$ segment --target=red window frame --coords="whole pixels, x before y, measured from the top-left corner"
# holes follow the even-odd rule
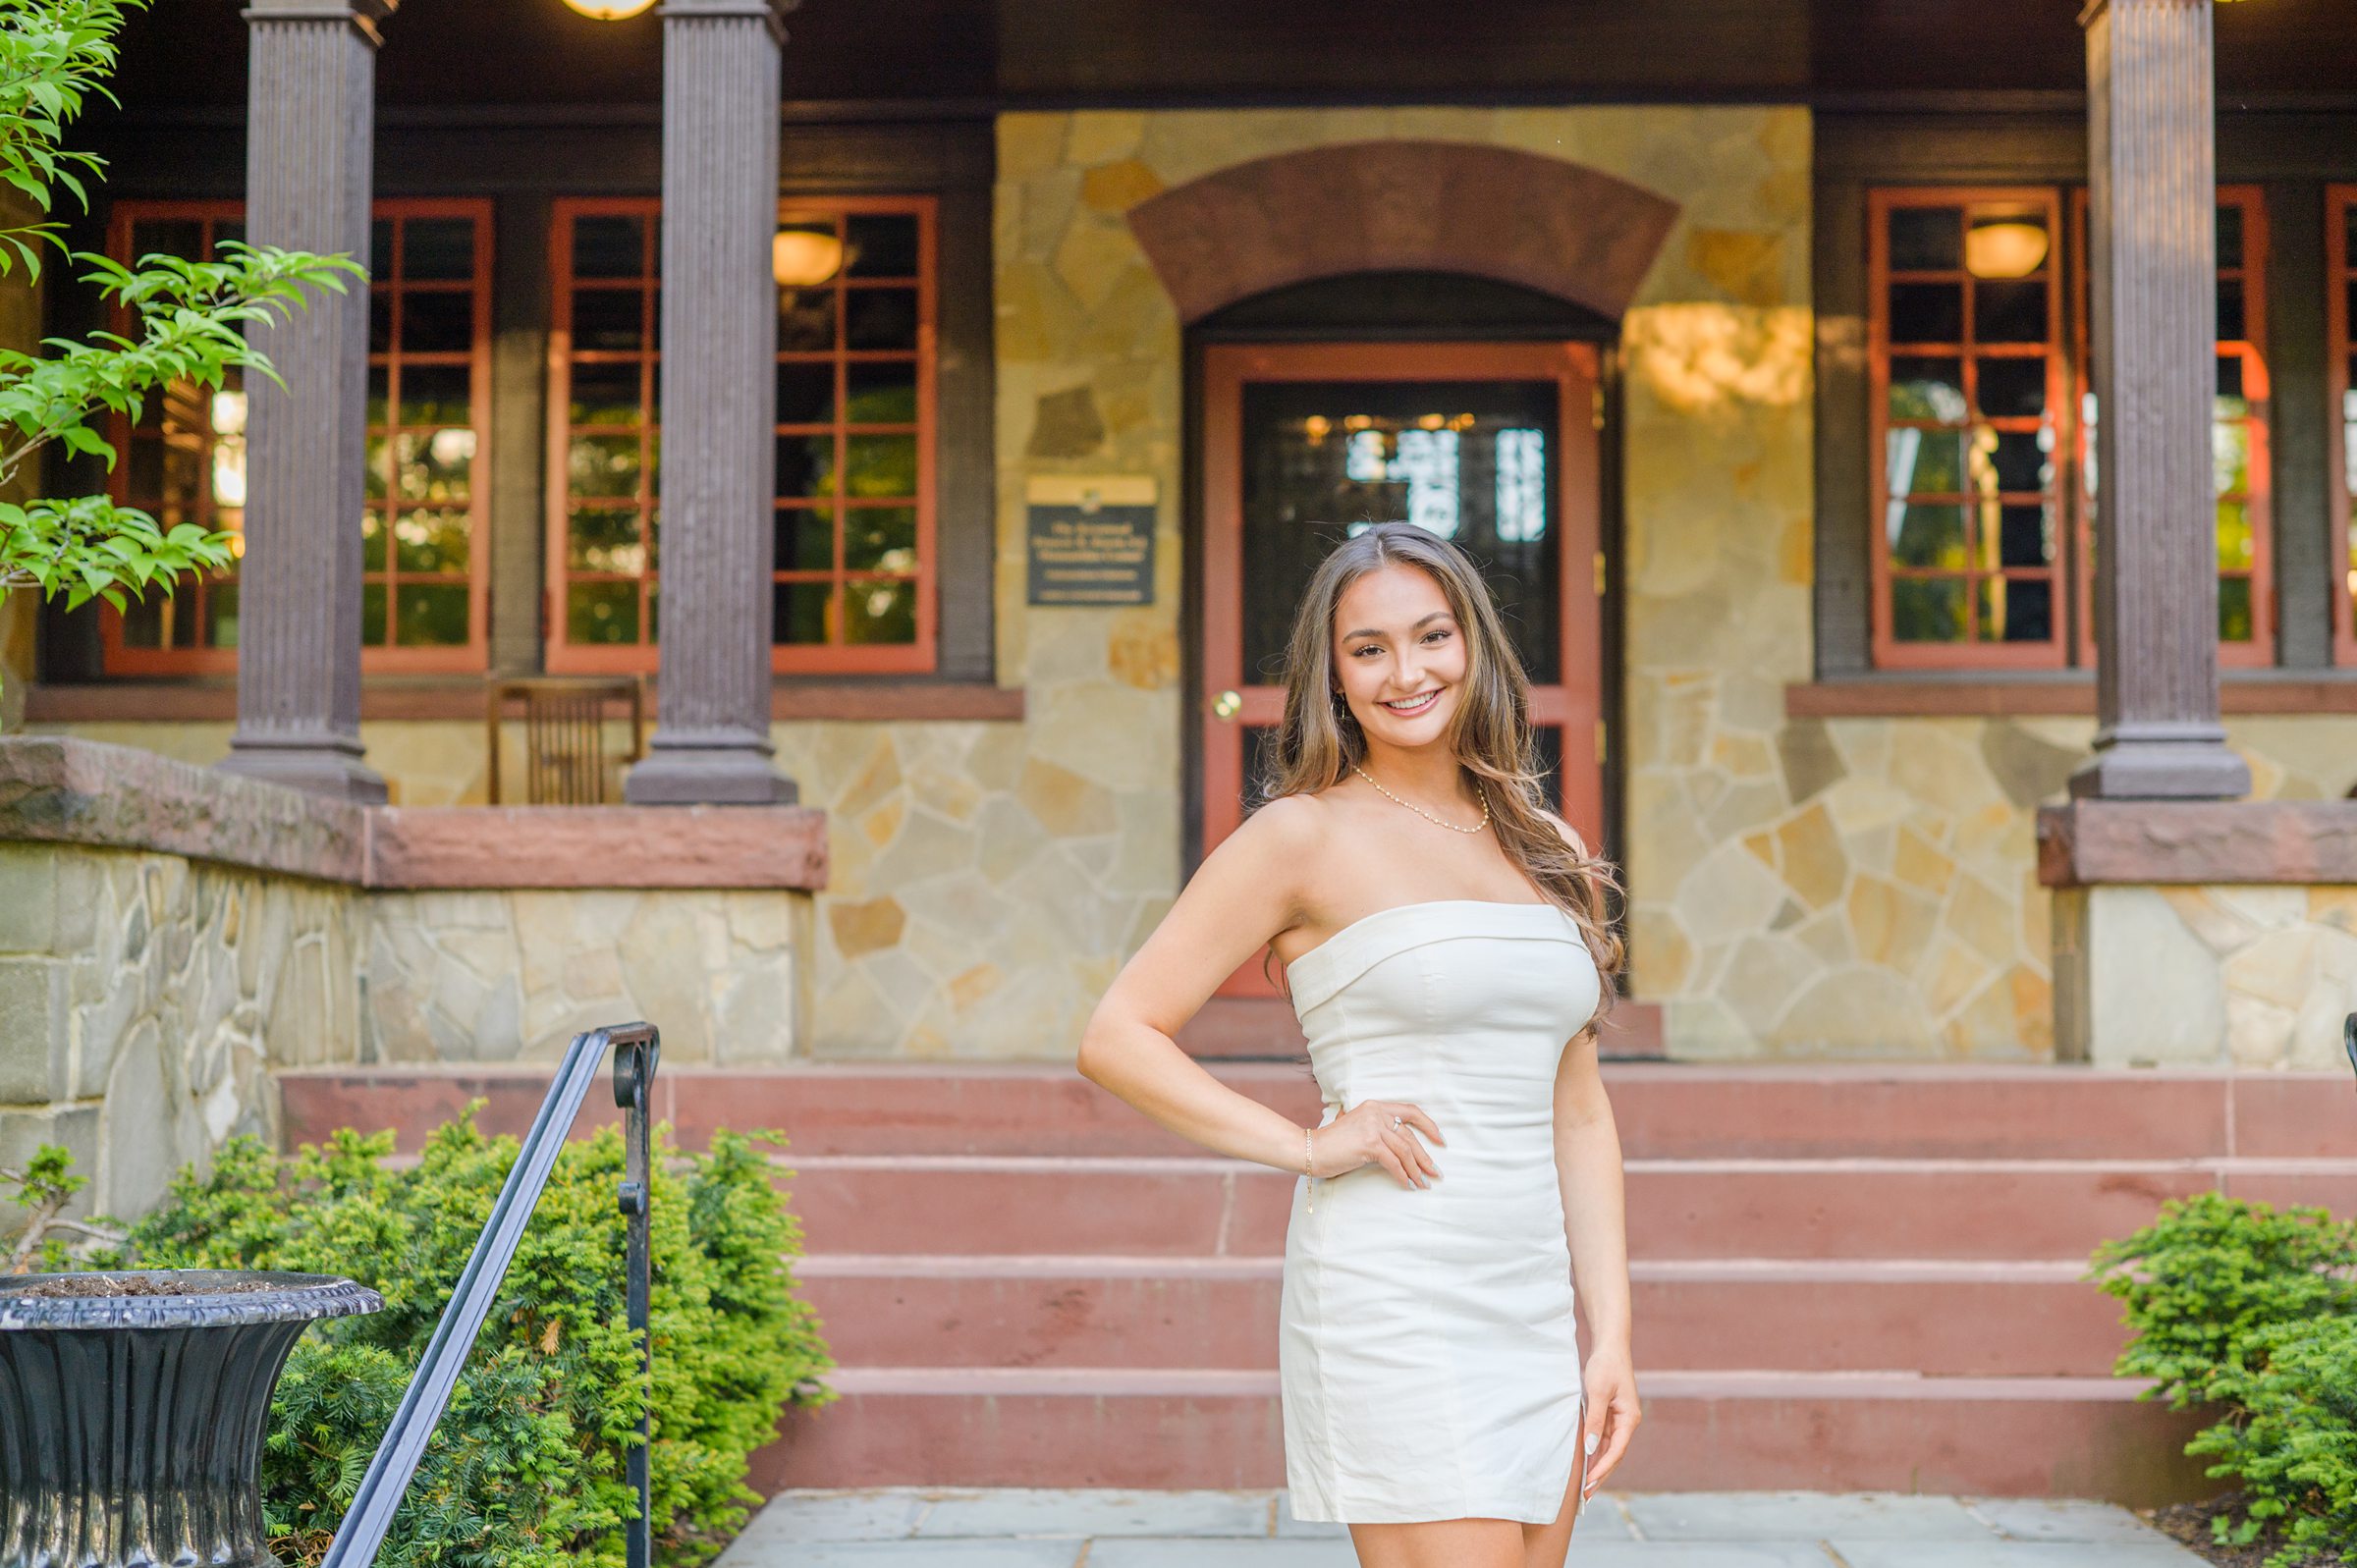
[[[654,534],[657,426],[656,329],[659,318],[659,200],[651,197],[560,198],[551,206],[550,252],[552,288],[549,335],[545,651],[545,667],[554,674],[617,674],[652,672],[657,666],[656,646],[648,631],[655,592]],[[638,272],[598,278],[596,287],[637,295],[640,331],[635,349],[575,349],[576,287],[574,238],[578,219],[628,216],[642,221]],[[601,495],[592,511],[613,514],[635,514],[636,543],[605,546],[605,564],[575,568],[570,548],[574,482],[570,467],[575,436],[635,445],[635,471],[630,495]],[[573,422],[574,370],[576,364],[634,368],[638,416],[635,422]],[[610,585],[631,604],[635,632],[626,641],[572,640],[568,630],[575,583]]]
[[[102,673],[110,676],[219,674],[236,670],[237,650],[210,645],[204,634],[214,597],[237,589],[230,574],[200,573],[182,580],[168,596],[151,591],[143,604],[153,605],[162,622],[164,646],[152,647],[127,642],[123,614],[102,602],[99,609]],[[131,262],[133,226],[142,222],[190,222],[200,226],[200,259],[208,258],[223,227],[244,231],[242,201],[175,199],[114,202],[108,219],[107,253],[120,261]],[[108,417],[106,437],[117,453],[107,483],[109,497],[119,505],[135,504],[132,485],[136,459],[132,419],[118,412]],[[183,409],[178,440],[166,435],[163,444],[188,450],[192,440],[200,474],[210,470],[219,437],[207,406],[200,435],[196,433],[189,409]],[[187,514],[168,507],[156,509],[157,521],[167,528],[186,521],[210,529],[218,528],[221,510],[210,482],[195,485],[193,506]],[[190,644],[174,646],[175,628],[185,615],[193,627]],[[157,395],[156,414],[168,415],[177,394],[170,388]],[[110,311],[109,330],[125,333],[131,324],[127,311]],[[242,508],[231,548],[243,555]],[[144,506],[154,498],[139,496],[136,502]]]
[[[362,646],[362,671],[369,673],[479,672],[488,666],[488,479],[491,448],[490,378],[493,203],[483,198],[421,199],[392,198],[372,203],[372,220],[399,224],[411,218],[466,217],[475,225],[472,279],[449,284],[411,284],[397,276],[370,279],[372,312],[381,298],[391,323],[387,348],[369,352],[371,382],[381,372],[387,381],[387,420],[397,417],[400,366],[435,362],[461,363],[469,369],[469,424],[475,437],[466,492],[468,640],[464,644],[407,648],[380,641]],[[102,672],[111,677],[225,674],[237,668],[238,650],[204,642],[207,601],[235,579],[199,577],[180,584],[163,614],[174,617],[184,601],[196,619],[197,638],[192,646],[152,648],[128,644],[121,613],[102,605],[100,615]],[[463,352],[421,354],[398,349],[400,297],[416,290],[471,293],[471,347]],[[152,221],[198,222],[208,251],[222,227],[243,227],[244,203],[234,199],[118,201],[109,215],[108,254],[129,262],[134,225]],[[109,492],[120,504],[130,500],[132,424],[127,415],[110,416],[109,437],[120,457],[109,480]],[[394,487],[390,473],[365,504],[383,538],[401,506],[390,497]],[[395,601],[401,576],[388,539],[386,568],[364,572],[363,586],[383,585]],[[193,515],[160,518],[215,526],[219,509],[209,486],[201,486]],[[399,426],[371,420],[366,438],[373,461],[379,450],[390,455]],[[208,427],[198,453],[208,465],[217,435]],[[440,580],[459,581],[462,574],[447,573]]]
[[[379,372],[385,377],[384,417],[367,426],[373,483],[364,504],[383,543],[379,566],[363,569],[363,591],[382,587],[385,597],[384,623],[388,639],[398,622],[403,584],[419,579],[439,585],[461,580],[461,573],[405,570],[400,564],[400,521],[405,515],[436,510],[463,510],[466,515],[468,612],[466,643],[406,646],[387,641],[363,644],[363,669],[417,673],[472,673],[488,668],[488,584],[491,397],[490,373],[493,306],[492,201],[483,198],[416,199],[382,200],[374,204],[373,219],[396,225],[392,276],[371,279],[371,310],[386,310],[384,349],[372,348],[369,359],[372,385]],[[474,440],[463,504],[437,509],[430,500],[396,496],[400,446],[405,435],[455,428],[434,423],[412,429],[402,424],[402,379],[407,369],[461,366],[469,372],[469,420]],[[412,219],[466,218],[474,226],[471,279],[460,283],[411,279],[405,273],[408,248],[400,232]],[[472,327],[467,351],[408,351],[401,346],[407,301],[423,294],[471,294]]]
[[[1899,568],[1893,562],[1888,526],[1888,439],[1892,428],[1917,428],[1917,421],[1892,420],[1889,406],[1892,355],[1956,356],[1967,403],[1967,418],[1959,428],[2003,433],[2054,428],[2050,451],[2060,455],[2065,382],[2061,333],[2060,260],[2052,242],[2040,271],[2048,291],[2046,339],[2042,345],[1981,345],[1974,338],[1972,291],[1981,282],[1963,269],[1894,272],[1890,263],[1889,215],[1909,207],[1962,207],[1968,226],[1973,207],[2033,208],[2043,213],[2050,238],[2060,239],[2059,192],[2053,187],[1906,187],[1870,189],[1868,215],[1870,490],[1873,649],[1876,665],[1887,668],[2051,668],[2065,664],[2065,544],[2057,537],[2050,564],[2034,568],[1983,564],[1995,551],[1978,548],[2002,506],[2043,505],[2059,535],[2065,514],[2062,462],[2052,463],[2044,492],[1920,494],[1914,504],[1958,507],[1965,520],[1965,560],[1962,568]],[[1891,584],[1902,576],[1964,581],[1966,638],[1955,641],[1901,641],[1895,633]],[[1983,582],[1995,579],[2049,583],[2051,635],[2037,642],[1990,640],[1979,636],[1979,600]],[[1957,284],[1963,292],[1957,340],[1931,344],[1893,342],[1890,317],[1890,287],[1913,282]],[[2042,357],[2046,365],[2046,412],[2038,417],[1981,417],[1975,391],[1980,360],[1992,357]]]
[[[781,226],[832,222],[841,237],[850,218],[873,214],[915,217],[918,272],[914,277],[850,276],[848,267],[815,289],[833,293],[832,348],[779,351],[781,375],[796,366],[827,365],[833,376],[833,418],[816,424],[779,420],[776,441],[831,441],[830,494],[774,497],[779,538],[788,537],[791,517],[827,515],[831,524],[831,562],[825,567],[784,568],[773,553],[771,575],[782,605],[795,583],[831,583],[827,643],[773,643],[771,667],[778,674],[920,673],[937,667],[938,203],[931,195],[789,197],[778,204]],[[660,310],[658,199],[560,198],[552,211],[548,449],[546,664],[555,673],[644,673],[658,668],[659,411],[654,393],[660,351],[655,335]],[[860,582],[911,583],[914,639],[891,643],[843,642],[843,596]],[[589,282],[576,277],[574,238],[578,219],[627,215],[643,220],[640,272]],[[868,289],[915,292],[914,345],[906,349],[852,349],[848,342],[850,296]],[[631,364],[639,369],[637,423],[575,423],[573,390],[576,365]],[[582,290],[637,290],[642,323],[636,349],[576,349],[575,302]],[[913,364],[916,418],[889,423],[848,422],[850,378],[859,365]],[[914,438],[915,494],[886,497],[852,490],[851,443],[864,437]],[[638,468],[630,496],[576,497],[574,463],[576,440],[636,441]],[[625,641],[573,640],[576,585],[630,583],[635,591],[635,636]],[[863,513],[876,516],[911,513],[906,569],[851,566],[847,559],[847,520]],[[637,541],[625,564],[587,565],[588,550],[576,551],[572,520],[578,502],[584,514],[636,513]]]
[[[2357,244],[2352,243],[2352,227],[2357,225],[2357,183],[2328,186],[2326,195],[2327,243],[2328,373],[2335,460],[2329,465],[2331,522],[2338,588],[2333,594],[2335,654],[2338,664],[2357,665],[2357,404],[2351,401],[2357,386]]]
[[[2218,268],[2219,282],[2240,284],[2244,305],[2244,337],[2218,342],[2218,357],[2238,361],[2247,413],[2231,418],[2245,430],[2245,483],[2240,491],[2218,495],[2218,504],[2241,503],[2251,540],[2248,568],[2219,568],[2219,576],[2248,578],[2252,635],[2247,639],[2218,639],[2218,658],[2223,668],[2263,668],[2275,665],[2277,605],[2274,574],[2271,444],[2272,387],[2266,358],[2269,234],[2263,189],[2255,185],[2220,185],[2216,205],[2239,211],[2242,231],[2241,265]],[[2084,186],[2073,190],[2071,234],[2074,312],[2072,428],[2072,533],[2080,629],[2079,660],[2091,668],[2096,661],[2092,598],[2095,496],[2090,493],[2091,434],[2081,414],[2091,391],[2091,306],[2087,230],[2089,194]]]

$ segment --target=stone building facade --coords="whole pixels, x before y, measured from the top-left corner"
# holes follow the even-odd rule
[[[2084,659],[2028,679],[1844,670],[1830,623],[1826,516],[1864,477],[1828,460],[1859,413],[1828,390],[1829,371],[1855,379],[1868,335],[1856,298],[1819,298],[1824,283],[1863,264],[1851,229],[1833,239],[1835,186],[1855,183],[1859,126],[1805,96],[1755,103],[1004,108],[962,126],[962,155],[789,123],[786,189],[808,195],[846,144],[846,189],[890,189],[894,159],[976,199],[971,222],[942,195],[943,278],[967,267],[988,319],[941,340],[987,388],[982,416],[937,427],[942,455],[987,474],[978,503],[943,508],[939,538],[962,529],[988,567],[936,584],[988,629],[981,670],[955,691],[872,702],[840,680],[814,697],[781,674],[769,732],[778,768],[826,818],[828,880],[812,895],[807,949],[727,897],[656,917],[624,894],[542,906],[525,891],[383,896],[342,962],[366,966],[383,1055],[556,1052],[584,998],[710,1019],[715,1060],[768,1016],[808,1008],[794,1050],[812,1056],[1054,1058],[1069,1054],[1097,997],[1176,896],[1202,845],[1198,727],[1200,435],[1191,318],[1138,211],[1223,176],[1316,151],[1500,150],[1636,188],[1672,213],[1611,326],[1607,530],[1604,762],[1611,847],[1626,866],[1632,996],[1649,1021],[1625,1049],[1688,1058],[2049,1059],[2056,1048],[2056,892],[2040,878],[2039,807],[2060,802],[2098,729]],[[2247,1065],[2320,1065],[2337,1046],[2312,1022],[2357,1003],[2346,893],[2328,889],[2118,895],[2207,953],[2222,1056]],[[484,675],[530,675],[539,650],[497,583],[485,665],[424,692],[373,676],[357,733],[401,807],[481,805],[487,787],[479,689]],[[2357,785],[2357,666],[2308,655],[2228,684],[2227,739],[2262,801],[2336,800]],[[29,730],[137,746],[197,765],[221,760],[233,737],[225,699],[155,680],[125,696],[55,616],[40,654],[2,634]],[[1112,475],[1150,482],[1154,572],[1143,603],[1089,608],[1032,602],[1025,528],[1036,484]],[[2083,114],[2051,107],[1954,119],[1888,111],[1894,151],[1870,185],[1992,188],[2087,179]],[[546,410],[511,385],[546,367],[546,300],[517,279],[537,262],[501,271],[501,409]],[[2338,462],[2314,408],[2305,447],[2285,439],[2275,524],[2323,531]],[[2254,127],[2220,177],[2270,177],[2302,201],[2357,175],[2338,131],[2297,169]],[[489,568],[531,573],[553,473],[493,496]],[[448,171],[427,130],[389,121],[379,188],[413,197]],[[657,189],[644,129],[606,135],[596,191]],[[2284,545],[2282,592],[2315,601],[2287,649],[2336,612],[2323,543],[2298,583]],[[497,189],[498,214],[527,249],[547,235],[547,188]],[[1403,254],[1386,219],[1365,224],[1358,266],[1381,272]],[[740,977],[725,995],[672,996],[688,968]],[[1448,271],[1500,271],[1465,253]],[[527,611],[555,587],[515,589]]]

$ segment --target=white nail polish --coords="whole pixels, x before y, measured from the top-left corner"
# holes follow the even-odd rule
[[[1600,1444],[1600,1434],[1592,1432],[1585,1434],[1583,1442],[1585,1452],[1590,1455],[1594,1454]]]

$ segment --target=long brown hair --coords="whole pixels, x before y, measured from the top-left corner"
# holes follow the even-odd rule
[[[1370,572],[1398,564],[1422,568],[1437,581],[1466,639],[1467,662],[1449,737],[1461,766],[1469,772],[1502,847],[1547,897],[1573,919],[1604,980],[1594,1025],[1611,1010],[1626,953],[1613,917],[1621,887],[1609,861],[1574,851],[1543,814],[1544,788],[1529,718],[1529,680],[1479,569],[1460,547],[1414,523],[1388,521],[1373,524],[1335,548],[1317,567],[1298,606],[1286,648],[1284,719],[1267,749],[1258,792],[1266,799],[1326,789],[1342,782],[1367,754],[1366,738],[1343,697],[1334,667],[1334,626],[1340,600],[1351,584]]]

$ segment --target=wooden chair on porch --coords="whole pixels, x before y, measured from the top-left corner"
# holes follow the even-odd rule
[[[619,799],[621,772],[643,755],[643,690],[640,680],[629,676],[607,679],[542,677],[494,680],[486,687],[487,803],[596,805]],[[521,802],[502,801],[501,730],[515,704],[521,702],[525,787]],[[628,746],[619,756],[609,752],[609,727],[619,718],[628,722]]]

